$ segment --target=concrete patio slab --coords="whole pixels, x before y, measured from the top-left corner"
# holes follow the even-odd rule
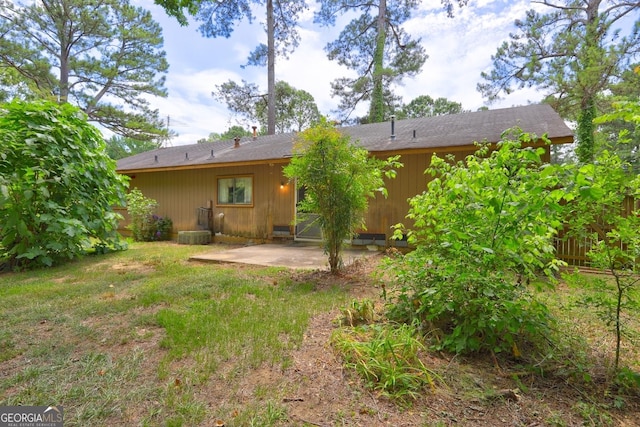
[[[294,243],[288,244],[264,244],[254,245],[220,251],[214,251],[193,256],[188,259],[192,261],[219,263],[237,263],[254,265],[284,267],[295,269],[311,269],[328,270],[328,258],[321,247],[317,245]],[[378,251],[373,251],[349,248],[344,250],[342,256],[345,265],[349,265],[359,258],[376,255]]]

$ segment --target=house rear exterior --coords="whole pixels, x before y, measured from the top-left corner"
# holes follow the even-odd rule
[[[130,185],[158,202],[158,214],[173,219],[173,232],[209,229],[220,239],[229,236],[266,240],[283,237],[304,239],[321,237],[312,229],[295,223],[297,201],[303,191],[283,176],[283,167],[290,162],[296,133],[278,135],[247,137],[237,140],[163,148],[118,160],[117,171],[131,178]],[[476,151],[475,141],[497,143],[505,130],[515,127],[539,136],[546,135],[554,144],[571,143],[574,135],[561,118],[548,104],[526,106],[339,128],[373,155],[383,158],[399,154],[404,167],[399,170],[396,178],[387,182],[388,198],[380,196],[371,201],[366,220],[367,228],[356,242],[386,244],[392,233],[391,225],[404,221],[409,207],[407,200],[425,190],[428,177],[423,174],[434,152],[442,157],[451,154],[460,160]]]

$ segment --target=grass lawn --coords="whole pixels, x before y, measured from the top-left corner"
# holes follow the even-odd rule
[[[133,243],[128,251],[99,256],[91,256],[64,266],[31,272],[4,274],[0,278],[0,405],[64,405],[65,426],[110,425],[194,425],[228,414],[226,405],[210,408],[201,393],[205,384],[223,380],[226,388],[249,370],[265,365],[286,368],[290,363],[290,351],[300,343],[311,316],[345,304],[348,295],[338,287],[315,291],[313,283],[292,283],[288,270],[189,263],[188,256],[215,247],[187,246],[166,243]],[[278,417],[278,401],[265,399],[258,405],[236,406],[235,425],[249,425],[257,420]]]
[[[236,265],[189,263],[189,255],[220,249],[224,246],[188,246],[171,243],[133,243],[127,251],[85,258],[60,267],[0,275],[0,405],[64,405],[65,426],[215,426],[224,419],[224,426],[451,426],[640,426],[640,387],[632,385],[623,389],[612,388],[609,375],[614,345],[613,335],[595,308],[583,303],[604,288],[592,285],[603,276],[570,275],[555,289],[538,293],[557,319],[548,353],[529,353],[519,360],[488,355],[463,357],[431,351],[411,338],[388,335],[383,328],[379,280],[369,275],[377,263],[358,265],[338,277],[316,272],[300,273],[284,269]],[[343,357],[330,344],[342,331],[348,339],[370,338],[380,332],[373,342],[387,347],[396,359],[410,360],[392,345],[404,342],[423,369],[416,371],[421,379],[409,393],[416,399],[399,403],[365,386],[366,381],[345,366]],[[640,373],[640,306],[626,310],[622,365]],[[378,320],[376,324],[353,334],[348,325],[339,329],[336,320],[345,313]],[[371,348],[347,341],[354,350]],[[638,288],[631,299],[640,300]],[[383,369],[396,370],[398,363]],[[396,378],[413,379],[401,373]]]

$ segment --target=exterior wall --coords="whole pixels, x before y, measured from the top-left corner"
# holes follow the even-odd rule
[[[398,169],[396,178],[385,182],[389,197],[385,199],[381,194],[377,195],[375,199],[370,201],[368,213],[366,219],[367,228],[366,233],[379,234],[385,234],[388,239],[393,233],[392,225],[402,223],[409,228],[413,227],[412,221],[406,218],[409,208],[408,199],[420,194],[426,190],[428,182],[432,177],[423,173],[429,166],[434,152],[425,152],[414,154],[406,154],[401,156],[400,161],[405,167]],[[456,161],[462,161],[468,156],[474,154],[476,149],[447,153],[436,153],[442,158],[449,154],[453,154]],[[548,148],[543,158],[544,162],[550,162],[550,152]],[[394,154],[389,152],[388,156],[379,156],[385,158]]]
[[[198,230],[197,209],[203,207],[213,207],[214,231],[228,235],[264,239],[272,238],[273,226],[289,226],[292,234],[295,211],[295,185],[282,175],[282,169],[286,162],[272,164],[245,165],[215,168],[131,173],[130,187],[140,189],[145,196],[155,199],[158,203],[157,215],[170,217],[173,222],[173,235],[180,231]],[[392,226],[400,222],[410,228],[414,225],[406,218],[409,207],[408,199],[425,191],[430,176],[424,174],[434,152],[403,154],[399,160],[405,167],[398,169],[397,178],[387,181],[388,199],[379,194],[369,202],[369,209],[366,217],[367,233],[384,234],[387,239],[393,234]],[[217,178],[233,176],[253,176],[253,206],[217,206]],[[456,160],[462,160],[476,150],[454,152]],[[124,228],[127,224],[126,211],[118,210],[126,219],[120,224],[121,233],[128,234]],[[379,156],[384,159],[394,153]],[[549,161],[548,150],[545,161]],[[437,153],[442,157],[447,153]]]
[[[408,199],[424,192],[431,177],[423,172],[429,167],[433,152],[425,152],[417,154],[402,155],[400,161],[405,166],[397,170],[396,179],[386,180],[386,186],[388,193],[387,199],[379,194],[370,203],[366,220],[367,228],[366,233],[385,234],[388,239],[393,233],[392,225],[401,223],[410,228],[414,225],[406,218],[409,208]],[[456,160],[463,160],[472,151],[455,153]]]
[[[221,231],[225,234],[259,238],[268,238],[272,232],[274,225],[289,225],[293,220],[294,188],[282,174],[282,164],[264,164],[216,168],[151,172],[139,172],[131,174],[130,188],[137,188],[147,197],[154,199],[158,202],[157,214],[171,218],[173,222],[173,233],[180,231],[199,230],[197,208],[212,207],[215,231]],[[217,178],[232,176],[253,176],[253,204],[248,206],[217,205]],[[220,214],[224,215],[220,222]]]

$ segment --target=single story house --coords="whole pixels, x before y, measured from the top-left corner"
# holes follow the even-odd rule
[[[295,223],[297,201],[305,191],[286,179],[282,169],[291,159],[295,133],[248,137],[241,139],[162,148],[125,158],[117,161],[117,171],[130,177],[130,185],[158,202],[158,214],[173,219],[173,232],[208,229],[218,236],[240,236],[246,238],[266,240],[282,237],[297,239],[321,239],[318,229]],[[344,127],[339,129],[380,159],[399,154],[404,167],[399,170],[397,177],[387,183],[388,199],[381,196],[371,201],[366,220],[367,228],[354,243],[385,245],[392,234],[391,226],[404,221],[409,207],[407,199],[426,190],[427,177],[424,173],[434,152],[441,156],[452,154],[459,160],[476,151],[475,141],[498,142],[504,130],[517,126],[526,132],[541,136],[545,134],[554,144],[571,143],[574,135],[559,115],[547,103],[517,107]]]

